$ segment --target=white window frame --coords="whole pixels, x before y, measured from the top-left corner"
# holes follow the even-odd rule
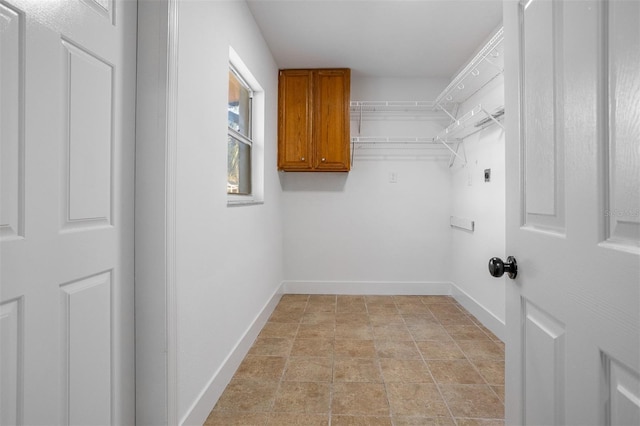
[[[264,202],[264,142],[265,112],[264,91],[254,76],[233,48],[229,46],[229,62],[230,68],[242,83],[248,87],[252,93],[251,101],[250,126],[249,138],[228,127],[228,134],[245,143],[249,143],[251,147],[251,194],[247,195],[227,193],[227,205],[231,206],[261,204]],[[225,165],[227,162],[227,158],[225,158]]]

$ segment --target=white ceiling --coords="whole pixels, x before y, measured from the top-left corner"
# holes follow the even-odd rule
[[[351,68],[354,75],[372,77],[452,77],[502,23],[502,0],[247,0],[250,9],[268,44],[279,68],[325,68],[340,67]]]

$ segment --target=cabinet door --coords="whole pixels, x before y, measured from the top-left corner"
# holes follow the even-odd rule
[[[350,127],[349,110],[350,88],[350,70],[345,69],[316,71],[314,83],[314,136],[315,148],[314,165],[316,170],[335,171],[350,171]]]
[[[279,118],[278,141],[278,170],[310,170],[312,166],[311,134],[312,118],[311,108],[313,99],[312,88],[312,72],[308,70],[282,70],[279,75]]]

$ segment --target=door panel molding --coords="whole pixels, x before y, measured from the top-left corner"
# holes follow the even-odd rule
[[[113,25],[115,25],[114,0],[82,0],[87,6],[105,18]]]
[[[63,151],[63,183],[62,188],[63,230],[111,225],[113,198],[113,148],[114,67],[93,53],[71,41],[63,38],[62,42],[64,59],[65,103],[63,119],[66,130]]]
[[[602,70],[609,85],[604,85],[603,107],[605,111],[601,125],[604,127],[602,142],[604,146],[603,162],[605,170],[604,177],[604,208],[601,213],[605,231],[605,242],[607,247],[640,254],[640,196],[634,183],[639,179],[637,172],[640,168],[640,153],[638,153],[638,142],[640,138],[640,112],[637,107],[640,103],[640,82],[637,75],[640,64],[640,59],[637,53],[640,49],[640,31],[637,26],[640,14],[640,3],[631,1],[603,1],[601,19],[603,43]]]
[[[113,319],[115,315],[112,300],[113,289],[112,280],[112,270],[60,285],[61,297],[62,374],[62,424],[111,424],[114,417],[112,402],[115,398],[113,385],[115,373],[113,369]]]
[[[524,367],[523,389],[524,401],[524,424],[537,425],[565,425],[565,401],[564,397],[565,389],[564,381],[566,360],[565,351],[565,326],[558,320],[523,297],[522,302],[523,345]]]
[[[7,425],[19,425],[23,423],[24,390],[24,355],[23,344],[24,338],[23,309],[24,299],[20,297],[0,304],[0,374],[2,378],[0,389],[0,424]]]
[[[604,397],[605,404],[604,409],[604,424],[608,426],[613,425],[629,425],[640,424],[640,374],[624,365],[606,353],[601,352],[603,367],[602,372],[604,376],[602,393]]]
[[[0,74],[0,120],[1,142],[0,151],[1,171],[0,180],[2,197],[0,201],[0,240],[5,241],[24,238],[25,212],[24,204],[25,196],[25,147],[24,120],[25,104],[24,99],[25,63],[25,18],[23,12],[0,1],[0,30],[2,34],[0,41],[0,57],[2,58]]]
[[[563,56],[562,42],[562,3],[558,2],[532,0],[520,3],[520,19],[519,38],[521,62],[535,68],[528,73],[523,66],[520,71],[522,84],[520,100],[522,169],[522,186],[523,226],[528,230],[565,234],[564,155],[563,120],[563,84],[561,76]]]

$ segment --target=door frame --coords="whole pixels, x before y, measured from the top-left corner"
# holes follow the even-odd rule
[[[135,218],[135,271],[136,387],[136,425],[178,425],[178,361],[176,259],[176,213],[178,54],[178,26],[179,0],[138,0],[136,139]],[[157,409],[166,406],[166,411]]]
[[[503,20],[505,51],[504,78],[505,110],[510,112],[505,116],[505,196],[517,193],[521,187],[520,170],[521,162],[511,163],[506,160],[511,157],[509,153],[513,150],[520,150],[520,107],[521,87],[518,52],[519,36],[519,12],[520,4],[519,0],[503,0]],[[505,374],[505,424],[520,424],[522,417],[522,388],[519,383],[521,378]],[[505,279],[505,313],[505,320],[519,317],[521,307],[511,305],[507,302],[514,299],[512,293],[518,291],[516,281]],[[506,231],[520,225],[512,223],[520,217],[520,204],[505,202],[505,221]],[[505,345],[505,373],[509,371],[520,371],[522,360],[508,354],[515,349],[510,345]],[[519,341],[519,335],[514,333],[514,327],[505,327],[505,343]],[[514,247],[510,247],[505,237],[505,252],[517,257]]]

